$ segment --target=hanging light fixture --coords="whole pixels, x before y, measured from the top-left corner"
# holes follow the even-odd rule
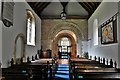
[[[63,11],[61,14],[61,19],[66,19],[66,12]]]
[[[67,4],[67,2],[61,2],[61,3],[63,7],[63,12],[62,10],[60,17],[61,15],[61,19],[64,19],[62,20],[66,19],[66,15],[65,8]]]

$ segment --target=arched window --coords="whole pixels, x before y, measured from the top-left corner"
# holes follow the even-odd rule
[[[35,18],[32,12],[33,11],[27,10],[27,45],[31,45],[35,46]]]
[[[62,52],[67,52],[67,47],[70,46],[71,46],[71,41],[68,39],[70,38],[64,37],[60,39],[58,43],[60,47],[61,45],[62,47]]]
[[[98,21],[99,20],[95,19],[93,25],[93,40],[94,46],[98,45]]]
[[[65,37],[61,39],[61,45],[64,46],[69,46],[70,44],[70,42],[68,38],[66,37]]]

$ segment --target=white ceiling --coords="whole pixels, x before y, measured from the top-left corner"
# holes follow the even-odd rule
[[[57,2],[52,2],[42,11],[41,15],[60,15],[61,12],[63,8],[62,7],[61,3]]]
[[[69,2],[66,7],[66,11],[67,15],[72,16],[88,16],[88,12],[77,2]],[[60,16],[61,12],[62,12],[63,8],[60,2],[52,2],[42,11],[41,15],[44,16]]]
[[[78,15],[87,16],[88,14],[88,12],[77,2],[72,2],[68,3],[68,5],[66,7],[66,11],[68,15]]]

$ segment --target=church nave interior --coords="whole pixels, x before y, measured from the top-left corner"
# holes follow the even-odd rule
[[[20,1],[12,0],[6,1],[8,0],[2,0],[0,3],[0,61],[0,80],[114,80],[119,80],[120,78],[120,33],[119,35],[120,30],[119,25],[120,27],[120,4],[119,0],[112,1],[104,0],[48,0],[26,0]]]

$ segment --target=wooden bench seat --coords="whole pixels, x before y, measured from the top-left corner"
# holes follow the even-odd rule
[[[114,68],[77,68],[76,67],[75,72],[118,72],[118,70]]]
[[[86,72],[88,73],[84,72],[79,72],[81,73],[75,73],[75,78],[78,78],[76,79],[81,78],[113,78],[120,79],[120,73],[116,72]]]
[[[21,77],[22,75],[22,77],[27,74],[29,75],[30,69],[32,71],[33,79],[35,80],[36,78],[39,79],[46,80],[48,77],[48,68],[44,66],[48,66],[47,65],[43,66],[37,65],[29,65],[31,66],[25,65],[15,65],[9,68],[4,68],[2,69],[2,73],[5,78],[9,78],[7,79],[10,80],[14,79],[15,80],[17,77],[15,79],[12,77],[16,76]],[[31,76],[26,77],[28,78]]]
[[[109,65],[99,64],[83,64],[79,63],[75,63],[70,65],[72,66],[70,67],[81,68],[114,68],[110,66]]]
[[[70,74],[73,75],[73,80],[79,80],[77,79],[82,80],[120,80],[120,69],[113,68],[111,65],[105,65],[105,63],[101,63],[98,61],[85,59],[80,58],[82,59],[71,59],[70,62],[70,67],[71,69]]]
[[[2,74],[2,77],[5,77],[5,80],[29,80],[29,75],[27,74]]]
[[[23,78],[24,78],[25,75],[26,78],[30,78],[30,76],[29,71],[32,70],[32,75],[34,80],[37,79],[41,79],[45,80],[48,79],[48,72],[46,71],[42,71],[39,69],[40,70],[36,69],[29,69],[31,70],[27,69],[23,69],[25,70],[19,69],[5,69],[7,70],[3,70],[2,75],[4,77],[8,79],[9,80],[10,78],[10,80],[14,79],[18,80],[16,79],[20,77]],[[14,76],[18,76],[19,77],[14,77]],[[29,76],[26,76],[27,75]],[[21,78],[21,80],[22,80],[22,79]]]
[[[99,64],[99,62],[95,61],[73,61],[70,63],[75,63],[88,64]]]

